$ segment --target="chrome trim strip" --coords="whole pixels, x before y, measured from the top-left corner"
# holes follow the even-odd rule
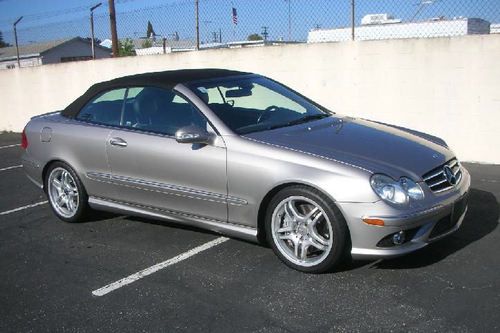
[[[118,213],[130,213],[141,216],[160,219],[189,225],[236,237],[248,240],[253,242],[257,241],[257,229],[249,226],[227,222],[211,218],[200,216],[178,211],[168,210],[116,201],[104,198],[90,196],[89,203],[93,208],[98,208]]]
[[[184,196],[195,199],[206,200],[239,206],[248,204],[247,200],[232,196],[185,187],[169,184],[145,180],[129,177],[97,172],[88,172],[86,175],[89,179],[106,182],[122,186],[131,186],[143,190],[149,191],[154,190],[162,193],[181,196]]]
[[[439,185],[445,182],[447,182],[447,179],[442,179],[444,180],[441,180],[437,182],[429,184],[429,185],[431,188],[435,186]]]
[[[444,175],[443,171],[441,170],[431,175],[424,178],[422,179],[427,182],[427,181],[440,175]]]

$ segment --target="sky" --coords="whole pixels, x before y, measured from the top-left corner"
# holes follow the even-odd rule
[[[250,33],[261,33],[263,25],[268,27],[271,39],[288,39],[288,6],[290,1],[291,38],[295,40],[305,40],[308,31],[315,27],[328,28],[350,26],[350,0],[200,0],[200,34],[202,42],[210,42],[214,32],[222,32],[223,40],[244,40]],[[25,16],[18,26],[18,33],[20,44],[78,36],[89,37],[89,8],[100,1],[98,0],[0,0],[0,28],[6,41],[13,43],[12,23],[20,16]],[[115,0],[117,15],[119,37],[139,38],[145,35],[147,21],[151,21],[157,34],[168,37],[177,32],[182,39],[194,39],[194,0]],[[433,4],[425,5],[415,20],[423,20],[440,16],[453,17],[457,16],[478,17],[494,22],[500,22],[500,0],[435,0]],[[408,22],[418,12],[421,0],[356,0],[356,22],[359,23],[363,15],[373,13],[389,13]],[[95,11],[96,37],[100,39],[109,38],[109,28],[107,0],[99,0],[104,4]],[[233,6],[238,10],[238,25],[233,25],[231,19],[231,10]]]

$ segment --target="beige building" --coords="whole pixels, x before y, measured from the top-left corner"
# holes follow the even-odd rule
[[[19,46],[19,58],[21,67],[30,67],[56,63],[75,61],[88,60],[92,59],[91,44],[89,40],[79,37],[73,37],[75,38],[24,45]],[[0,69],[12,69],[18,66],[15,46],[0,48]],[[95,49],[96,59],[111,57],[111,50],[96,44]]]

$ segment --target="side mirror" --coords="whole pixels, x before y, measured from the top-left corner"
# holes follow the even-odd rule
[[[212,134],[205,130],[197,126],[191,125],[192,126],[181,127],[175,134],[175,138],[178,143],[183,143],[196,144],[194,143],[203,144],[208,144],[212,143]]]

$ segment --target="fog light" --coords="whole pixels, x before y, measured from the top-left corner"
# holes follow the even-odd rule
[[[405,239],[405,233],[404,231],[400,231],[400,232],[394,234],[392,238],[393,243],[396,245],[400,245],[404,243]]]

